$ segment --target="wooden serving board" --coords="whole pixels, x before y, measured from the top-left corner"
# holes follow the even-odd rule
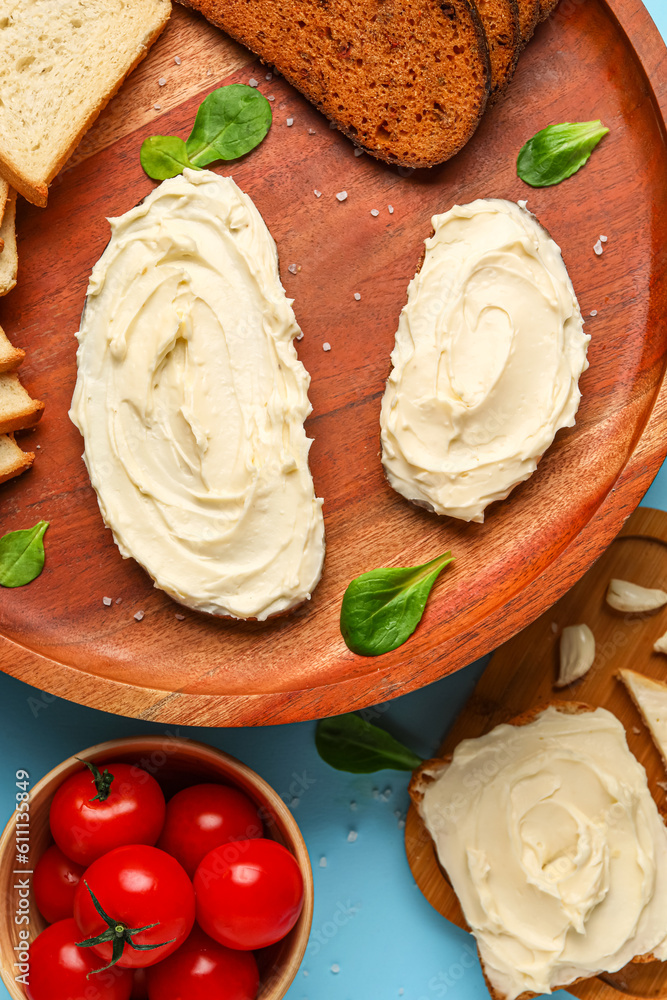
[[[667,590],[667,513],[642,507],[632,515],[612,545],[571,591],[554,606],[495,653],[471,697],[440,748],[439,755],[448,755],[463,739],[478,737],[504,722],[550,700],[573,700],[604,707],[616,715],[625,726],[629,747],[647,771],[649,786],[662,815],[667,819],[667,775],[664,764],[624,685],[617,678],[618,669],[628,668],[659,680],[667,680],[667,656],[653,652],[653,642],[667,630],[667,607],[648,615],[625,615],[614,611],[604,602],[609,579],[616,578]],[[409,808],[405,831],[406,852],[413,875],[425,897],[443,916],[460,927],[467,927],[458,900],[438,863],[432,841],[414,807]],[[582,1000],[617,1000],[619,991],[636,998],[667,997],[667,964],[658,962],[630,965],[619,972],[567,987]],[[585,622],[596,636],[596,658],[589,673],[572,687],[556,690],[553,686],[557,676],[560,633],[565,626]]]
[[[402,694],[453,671],[507,639],[566,591],[609,543],[642,495],[667,451],[667,392],[664,381],[667,340],[667,53],[655,27],[638,0],[565,0],[527,48],[507,96],[487,115],[474,139],[457,158],[435,170],[408,173],[353,154],[353,146],[281,79],[265,80],[266,70],[199,18],[176,8],[171,26],[86,139],[75,161],[53,186],[46,211],[22,204],[18,221],[20,268],[18,288],[0,303],[0,323],[28,354],[23,376],[32,393],[46,402],[45,417],[25,446],[39,448],[33,472],[0,488],[2,531],[49,519],[46,571],[28,588],[0,592],[0,667],[52,693],[92,706],[152,720],[208,725],[277,723],[338,713]],[[67,415],[75,378],[75,338],[89,274],[110,236],[106,217],[126,212],[153,188],[138,164],[141,140],[157,132],[187,135],[202,97],[224,79],[246,82],[253,75],[273,101],[274,126],[260,148],[228,169],[259,207],[278,245],[283,280],[305,334],[297,349],[312,377],[311,464],[318,495],[323,495],[328,549],[323,580],[309,604],[290,617],[263,624],[220,621],[173,605],[132,561],[123,561],[104,527],[81,458],[82,442]],[[379,410],[399,313],[430,228],[430,215],[481,196],[525,199],[561,246],[582,306],[592,338],[577,428],[561,433],[530,481],[489,512],[485,525],[468,525],[430,515],[407,504],[385,483],[379,459]],[[420,627],[406,646],[378,659],[360,658],[346,649],[337,626],[342,593],[352,577],[375,566],[419,563],[451,548],[457,563],[439,582]],[[515,177],[516,155],[526,139],[551,122],[601,117],[611,130],[586,168],[561,186],[533,191]],[[601,258],[592,251],[600,233],[609,237]]]

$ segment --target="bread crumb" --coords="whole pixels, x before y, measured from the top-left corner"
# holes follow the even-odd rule
[[[154,110],[159,111],[161,110],[161,105],[156,103],[153,107],[154,107]]]
[[[287,118],[286,120],[286,124],[289,128],[290,127],[293,125],[294,119],[292,118]]]
[[[316,189],[315,188],[313,194],[314,192],[315,197],[320,198],[322,193],[322,192]]]
[[[174,59],[175,64],[179,66],[180,66],[182,61],[180,57],[179,56],[175,56]]]
[[[361,294],[357,292],[354,293],[354,298],[356,301],[360,301],[361,299]]]
[[[327,858],[323,855],[320,859],[319,863],[319,867],[322,868],[326,868],[327,866]]]
[[[595,244],[593,248],[596,255],[602,255],[603,251],[603,249],[601,240],[598,240],[596,244]]]
[[[140,609],[140,611],[135,612],[134,617],[136,621],[142,621],[145,615],[144,611]]]
[[[336,199],[340,202],[342,202],[346,200],[348,196],[347,191],[343,190],[343,191],[337,193],[336,195]]]
[[[167,82],[166,78],[162,77],[158,79],[158,84],[161,88],[165,86]]]
[[[388,210],[389,214],[394,214],[394,208],[392,205],[388,205]]]
[[[340,967],[338,964],[334,963],[331,967],[331,972],[337,975],[340,971]]]
[[[591,310],[590,315],[592,317],[593,317],[597,316],[598,312],[597,310]]]
[[[181,621],[185,620],[185,616],[184,615],[179,613],[175,613],[175,618],[179,621]]]
[[[324,342],[322,346],[323,346],[323,351],[327,352],[331,351],[331,347],[330,343],[326,342]]]
[[[356,841],[358,837],[358,833],[354,830],[350,830],[347,837],[348,842],[352,843]]]
[[[292,274],[297,274],[297,265],[293,263],[288,266],[288,271]]]
[[[357,147],[357,148],[354,149],[354,155],[355,157],[359,157],[364,154],[364,150],[361,149]]]
[[[112,602],[112,598],[108,597],[104,596],[106,597],[103,597],[102,602],[107,607],[111,606]]]
[[[253,77],[251,77],[248,82],[249,87],[257,88],[259,84],[258,80],[257,80]]]

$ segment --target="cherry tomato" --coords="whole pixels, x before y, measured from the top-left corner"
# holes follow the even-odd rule
[[[192,884],[183,868],[174,858],[154,847],[143,845],[128,845],[113,850],[93,863],[86,872],[77,889],[74,906],[74,916],[84,940],[95,939],[106,934],[107,940],[94,942],[90,948],[106,965],[116,956],[120,967],[139,968],[155,964],[175,951],[189,935],[195,919],[195,899]],[[154,945],[150,950],[134,950],[130,942],[137,946]],[[106,919],[96,909],[93,895],[105,914]],[[154,924],[150,929],[140,930]]]
[[[140,768],[122,763],[106,764],[102,773],[93,765],[88,765],[92,773],[84,768],[67,779],[56,792],[50,810],[51,831],[56,843],[66,856],[85,866],[115,848],[127,844],[155,845],[161,832],[165,814],[165,800],[159,785],[152,776]]]
[[[165,825],[157,846],[176,857],[192,879],[199,864],[208,853],[215,848],[231,841],[261,837],[264,830],[256,807],[249,798],[236,788],[213,784],[199,784],[180,791],[167,803]]]
[[[85,1000],[90,997],[94,1000],[129,1000],[132,987],[132,976],[131,971],[115,967],[87,978],[100,965],[95,955],[88,949],[76,947],[76,943],[82,938],[74,919],[69,918],[53,924],[40,933],[30,947],[30,967],[27,993],[29,1000]]]
[[[32,887],[36,904],[40,912],[47,922],[52,923],[72,917],[76,888],[86,868],[68,859],[57,846],[53,845],[46,850],[36,865],[32,881]]]
[[[147,973],[149,1000],[255,1000],[259,986],[259,973],[253,953],[229,949],[214,941],[195,925],[187,941],[170,957],[149,969]]]
[[[248,950],[266,947],[283,938],[295,925],[303,905],[303,879],[297,861],[286,848],[274,841],[266,839],[254,839],[226,845],[212,850],[200,864],[194,878],[197,920],[202,929],[219,943],[231,948]]]

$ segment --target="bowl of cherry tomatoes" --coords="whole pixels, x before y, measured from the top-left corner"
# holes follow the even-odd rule
[[[0,883],[5,910],[0,933],[0,974],[13,1000],[278,1000],[285,995],[302,961],[309,935],[313,908],[313,880],[308,853],[297,824],[279,795],[249,767],[218,749],[188,739],[150,736],[110,741],[88,749],[60,764],[30,790],[17,773],[17,807],[0,840]]]

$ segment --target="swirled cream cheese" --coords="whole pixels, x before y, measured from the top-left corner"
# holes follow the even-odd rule
[[[490,986],[501,996],[510,1000],[527,991],[541,994],[603,971],[616,972],[637,956],[667,957],[667,832],[648,789],[645,771],[628,749],[622,724],[604,708],[572,716],[551,706],[526,726],[500,725],[482,738],[465,740],[456,748],[451,762],[426,789],[420,810],[476,940]]]
[[[320,577],[324,554],[323,502],[316,498],[308,464],[309,441],[302,426],[311,409],[308,399],[309,376],[297,356],[292,340],[300,331],[279,277],[275,244],[255,205],[231,179],[211,172],[185,170],[184,175],[165,181],[138,206],[111,222],[112,238],[92,273],[78,340],[78,375],[70,416],[85,438],[84,457],[103,517],[124,557],[134,557],[168,595],[194,609],[219,615],[261,619],[290,609],[309,598]]]
[[[433,511],[468,521],[482,521],[486,505],[506,497],[513,487],[530,476],[560,428],[573,425],[580,398],[578,379],[587,366],[587,342],[579,306],[559,249],[531,214],[512,202],[491,199],[456,207],[432,219],[434,234],[427,242],[423,265],[409,286],[407,303],[401,314],[381,414],[382,461],[391,486],[406,498]]]

